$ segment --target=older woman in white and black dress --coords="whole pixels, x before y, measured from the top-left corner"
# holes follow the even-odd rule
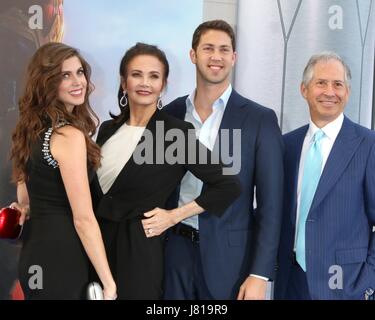
[[[211,155],[208,151],[208,163],[199,165],[199,160],[189,164],[188,132],[192,125],[171,116],[160,110],[160,96],[167,83],[169,67],[165,54],[155,46],[139,43],[127,51],[121,62],[120,68],[121,84],[118,97],[121,113],[101,125],[97,140],[102,149],[102,165],[97,172],[97,178],[92,185],[97,217],[102,231],[111,269],[114,275],[117,286],[119,299],[158,299],[162,298],[164,231],[186,218],[207,210],[219,216],[239,194],[240,190],[239,182],[235,176],[223,175],[221,164],[212,164],[210,160]],[[200,196],[193,201],[181,207],[170,210],[165,210],[167,200],[188,170],[204,182],[206,187]],[[184,161],[170,164],[167,160],[156,162],[156,152],[161,149],[163,156],[172,142],[164,138],[163,147],[156,137],[156,131],[161,125],[164,129],[164,133],[172,129],[179,130],[184,138],[185,154],[181,156]],[[152,163],[139,163],[137,157],[146,146],[151,153]],[[198,145],[193,130],[193,144],[196,149]],[[148,227],[149,221],[153,221],[153,228]]]

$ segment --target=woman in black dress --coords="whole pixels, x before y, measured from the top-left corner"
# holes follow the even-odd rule
[[[101,229],[110,264],[117,286],[119,299],[161,299],[163,292],[163,255],[165,231],[186,217],[201,213],[206,210],[219,216],[239,194],[240,188],[237,178],[233,176],[223,176],[221,164],[212,164],[210,152],[198,142],[192,125],[169,115],[160,109],[160,96],[166,85],[169,69],[168,62],[164,53],[155,46],[139,43],[127,51],[121,62],[120,68],[121,84],[119,90],[118,99],[121,112],[118,116],[112,115],[113,119],[105,122],[101,125],[96,142],[102,147],[102,164],[92,185],[95,210]],[[168,199],[188,170],[202,180],[206,185],[201,195],[193,201],[175,210],[165,210]],[[206,164],[200,164],[193,152],[198,152],[199,148],[206,152],[207,158]],[[157,227],[147,227],[147,218],[158,214]]]
[[[116,295],[116,287],[109,268],[99,227],[94,215],[90,195],[89,182],[100,161],[100,148],[89,138],[95,133],[96,125],[94,119],[96,117],[89,104],[88,97],[92,90],[90,79],[90,67],[77,50],[60,43],[50,43],[39,48],[32,58],[27,71],[25,90],[20,100],[20,117],[13,136],[12,158],[14,179],[17,184],[18,202],[11,205],[22,211],[22,224],[29,212],[29,232],[25,236],[19,264],[19,272],[20,280],[26,299],[83,299],[89,280],[90,261],[98,274],[104,288],[104,299],[114,299]]]

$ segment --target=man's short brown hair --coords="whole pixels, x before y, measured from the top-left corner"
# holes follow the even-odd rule
[[[215,30],[222,31],[226,33],[227,33],[231,40],[233,50],[234,52],[236,48],[235,35],[233,28],[225,21],[223,20],[210,20],[212,21],[208,21],[204,22],[198,26],[194,32],[192,40],[192,47],[195,51],[197,49],[201,36],[206,32],[210,30]]]

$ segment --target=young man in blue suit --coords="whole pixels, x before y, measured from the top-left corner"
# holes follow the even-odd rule
[[[343,113],[350,94],[350,69],[336,53],[325,52],[311,57],[304,71],[301,92],[309,106],[311,119],[309,124],[285,135],[285,190],[284,211],[279,253],[279,267],[275,287],[275,299],[357,299],[372,298],[375,286],[375,242],[373,228],[375,221],[375,133],[349,120]]]
[[[230,75],[236,60],[234,31],[229,24],[221,20],[203,22],[194,32],[190,54],[191,61],[196,67],[196,89],[189,95],[177,99],[166,107],[167,112],[194,125],[198,139],[211,150],[218,148],[221,129],[228,129],[233,135],[233,129],[240,129],[241,141],[230,139],[228,149],[233,157],[238,157],[240,165],[237,172],[242,186],[242,194],[225,212],[221,217],[205,212],[185,220],[169,230],[165,255],[165,299],[264,299],[266,292],[266,281],[274,278],[279,235],[281,224],[283,176],[282,139],[275,112],[243,97],[231,88]],[[179,188],[172,199],[173,207],[189,202],[202,192],[202,182],[187,172]],[[256,189],[257,210],[253,208],[254,189]],[[241,150],[236,155],[235,150]]]

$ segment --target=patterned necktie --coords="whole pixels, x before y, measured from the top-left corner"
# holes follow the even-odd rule
[[[314,139],[306,156],[304,166],[302,181],[298,227],[297,231],[296,254],[296,260],[304,271],[306,271],[305,239],[305,228],[307,217],[320,179],[322,168],[322,161],[323,163],[321,148],[321,144],[322,140],[325,135],[322,130],[318,130],[314,135]]]

